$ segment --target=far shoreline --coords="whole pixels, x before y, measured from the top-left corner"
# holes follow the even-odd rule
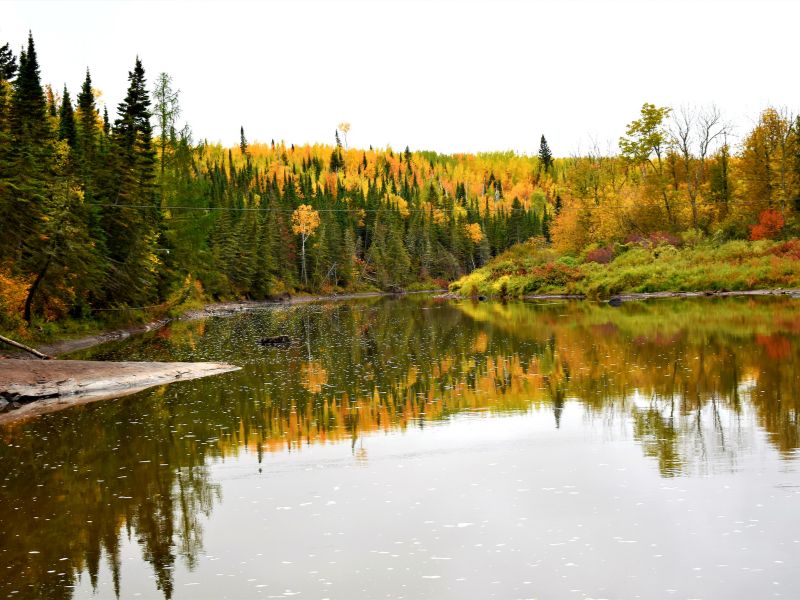
[[[770,296],[787,296],[800,298],[800,288],[773,288],[769,289],[761,289],[730,291],[731,290],[677,291],[639,292],[623,292],[606,297],[592,297],[582,294],[560,294],[556,293],[546,294],[535,294],[523,295],[518,299],[527,300],[549,300],[553,299],[576,300],[584,300],[604,302],[608,302],[613,300],[626,301],[673,298],[710,298],[744,296],[753,296],[757,297]]]
[[[207,304],[200,309],[189,309],[177,317],[155,320],[147,323],[74,338],[61,339],[37,347],[38,350],[56,359],[60,356],[74,352],[87,349],[109,342],[160,329],[172,322],[193,320],[205,318],[229,316],[253,310],[287,307],[302,304],[317,302],[354,300],[410,294],[441,293],[440,297],[458,300],[469,300],[471,297],[438,289],[406,292],[399,294],[388,292],[364,292],[322,295],[305,295],[291,296],[284,300],[257,300],[227,301]],[[685,298],[755,297],[768,297],[787,296],[800,298],[800,288],[772,288],[764,289],[729,291],[706,290],[696,291],[624,292],[607,297],[595,298],[580,294],[558,293],[527,294],[519,297],[510,297],[506,300],[530,301],[547,300],[569,300],[607,303],[611,301],[626,302],[656,299]],[[35,357],[22,353],[12,352],[10,358],[24,358],[36,361]],[[499,296],[490,296],[488,300],[501,300]]]

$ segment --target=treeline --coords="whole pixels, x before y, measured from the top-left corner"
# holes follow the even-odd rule
[[[646,104],[620,140],[620,155],[594,148],[584,155],[554,159],[543,135],[536,157],[503,152],[472,155],[347,148],[348,124],[339,125],[332,145],[250,144],[242,128],[238,147],[229,148],[194,140],[188,126],[179,129],[180,97],[169,75],[160,73],[149,90],[140,60],[128,75],[129,89],[112,120],[100,104],[88,70],[74,102],[67,87],[58,93],[41,82],[33,37],[17,58],[6,44],[0,51],[0,305],[0,328],[10,329],[35,319],[84,318],[107,310],[179,303],[187,297],[260,299],[283,292],[387,289],[443,283],[471,271],[514,244],[534,238],[576,258],[597,251],[613,256],[615,247],[635,239],[754,239],[796,235],[800,184],[800,122],[786,110],[766,109],[751,132],[734,148],[730,128],[716,108],[677,110]]]
[[[158,75],[151,93],[140,60],[128,75],[129,89],[112,122],[105,107],[101,115],[89,70],[74,102],[66,86],[60,94],[42,84],[32,35],[17,59],[6,43],[0,55],[0,275],[0,311],[5,329],[37,317],[51,320],[69,316],[78,318],[116,307],[141,307],[176,301],[200,288],[210,298],[262,298],[284,291],[391,288],[451,279],[485,262],[493,254],[532,235],[549,235],[544,197],[536,204],[480,205],[474,190],[441,175],[452,159],[428,153],[348,150],[341,144],[337,130],[335,146],[248,145],[243,129],[239,148],[226,149],[203,142],[194,144],[188,127],[178,130],[179,96],[167,74]],[[488,173],[485,184],[498,200],[503,196],[501,181]]]
[[[798,212],[800,208],[800,118],[786,108],[768,107],[761,114],[750,132],[736,132],[716,107],[658,107],[647,102],[619,140],[620,155],[610,156],[596,148],[585,155],[556,161],[556,178],[565,201],[553,225],[552,236],[555,247],[562,252],[576,256],[600,249],[612,250],[615,244],[645,239],[661,238],[677,243],[702,239],[721,242],[737,239],[775,239],[799,236]]]

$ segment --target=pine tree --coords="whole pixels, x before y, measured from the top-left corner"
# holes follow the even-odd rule
[[[51,177],[52,142],[44,90],[40,81],[39,67],[33,37],[29,35],[27,49],[21,53],[19,72],[13,84],[13,96],[8,119],[8,134],[12,143],[4,160],[7,164],[8,176],[0,185],[0,211],[3,215],[0,233],[0,260],[14,254],[15,266],[23,271],[30,270],[37,272],[41,263],[42,231],[46,221]]]
[[[17,66],[16,59],[7,42],[0,49],[0,81],[11,81],[14,77],[17,71]]]
[[[114,157],[114,187],[111,198],[114,205],[104,211],[104,226],[112,269],[109,285],[110,299],[137,303],[155,298],[156,244],[159,233],[160,210],[157,206],[155,182],[155,153],[152,142],[150,101],[146,86],[145,73],[138,56],[133,71],[128,73],[129,85],[125,99],[118,106],[118,116],[112,134]]]
[[[550,171],[553,163],[553,158],[545,137],[543,134],[540,139],[539,158],[539,165],[540,169],[547,173]]]
[[[11,82],[16,72],[16,60],[6,44],[0,50],[0,207],[4,215],[9,207],[7,203],[10,199],[10,190],[8,184],[12,175],[11,162],[11,145],[12,135],[10,122],[13,90]],[[3,229],[0,225],[0,233],[3,233]],[[2,249],[2,242],[0,242],[0,250]],[[0,258],[3,257],[0,251]]]
[[[79,156],[79,169],[85,193],[89,193],[92,187],[90,183],[95,164],[99,134],[98,117],[93,94],[90,74],[87,68],[86,76],[77,100],[76,139]]]
[[[58,139],[66,141],[70,148],[73,149],[76,147],[77,135],[73,108],[67,87],[65,85],[59,115]]]
[[[243,126],[240,126],[240,143],[239,145],[242,156],[247,156],[248,144],[245,135],[244,131]]]

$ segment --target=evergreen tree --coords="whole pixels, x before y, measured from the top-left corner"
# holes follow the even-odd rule
[[[59,115],[58,139],[66,141],[70,148],[73,149],[76,147],[77,135],[73,108],[67,87],[65,85]]]
[[[49,189],[52,179],[51,167],[52,153],[52,142],[45,96],[40,80],[39,65],[32,35],[29,35],[27,49],[21,53],[19,72],[13,84],[13,96],[8,119],[8,133],[11,143],[4,160],[9,175],[0,185],[0,212],[3,216],[0,234],[0,259],[14,255],[15,267],[23,272],[38,271],[42,262],[43,230],[47,220]]]
[[[98,117],[89,70],[87,69],[86,76],[77,99],[76,140],[80,176],[85,192],[90,200],[94,198],[93,178],[96,163],[100,130],[98,124]]]
[[[247,156],[248,144],[245,135],[244,131],[243,126],[240,126],[240,145],[239,143],[240,150],[243,156]]]
[[[513,243],[519,243],[525,240],[524,221],[523,209],[522,205],[517,197],[515,197],[512,202],[512,207],[509,219],[508,226],[510,236]]]
[[[0,81],[11,81],[14,77],[17,71],[17,66],[16,59],[7,42],[0,49]]]
[[[109,284],[110,300],[136,303],[151,300],[155,297],[156,270],[158,263],[156,248],[159,231],[160,210],[157,206],[155,182],[155,153],[152,142],[150,101],[146,86],[145,74],[141,62],[137,56],[134,68],[128,75],[129,85],[125,99],[118,106],[118,117],[114,125],[112,136],[114,155],[114,187],[112,191],[113,205],[104,211],[104,227],[112,269]]]
[[[550,171],[553,163],[553,158],[545,137],[543,134],[540,139],[539,158],[539,165],[540,169],[547,173]]]
[[[107,108],[104,104],[103,115],[103,132],[105,136],[110,136],[110,123]]]
[[[5,210],[10,208],[10,189],[8,185],[13,173],[10,162],[11,158],[11,143],[12,137],[10,121],[13,89],[10,81],[16,73],[16,60],[6,44],[0,50],[0,209],[6,214]],[[2,226],[0,226],[0,234],[4,233]],[[0,251],[3,245],[0,241]]]

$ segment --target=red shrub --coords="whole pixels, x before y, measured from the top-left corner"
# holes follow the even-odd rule
[[[790,258],[797,260],[800,260],[800,240],[796,239],[792,239],[772,247],[768,252],[779,257]]]
[[[770,209],[761,212],[759,218],[759,223],[751,226],[750,240],[774,239],[784,227],[785,221],[783,216],[779,211]]]
[[[593,250],[587,253],[585,262],[593,262],[601,264],[608,264],[614,259],[614,253],[612,247],[605,247]]]

